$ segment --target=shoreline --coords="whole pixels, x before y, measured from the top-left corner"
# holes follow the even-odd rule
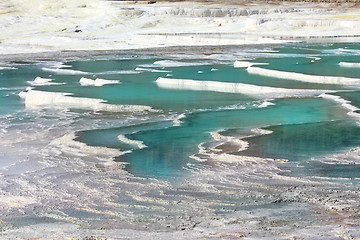
[[[166,56],[186,54],[211,54],[222,53],[234,49],[255,49],[274,48],[284,46],[284,44],[277,43],[269,44],[264,44],[230,45],[223,45],[215,46],[217,45],[187,46],[172,46],[156,47],[137,49],[129,49],[97,50],[64,50],[43,52],[8,54],[0,54],[0,66],[23,64],[28,64],[57,61],[65,62],[66,61],[72,61],[88,59],[90,60],[95,59],[100,59],[104,58],[109,59],[116,58],[118,56],[128,56],[135,59],[140,55],[149,56],[153,55],[166,57]],[[293,43],[285,43],[286,45],[301,44],[318,44],[316,43],[301,43],[295,42]]]
[[[153,55],[162,56],[182,54],[195,54],[199,53],[201,54],[223,52],[232,49],[260,49],[269,47],[274,48],[286,45],[301,45],[338,44],[346,43],[351,44],[357,44],[351,39],[354,37],[349,37],[347,41],[333,42],[324,41],[318,42],[310,42],[306,41],[298,42],[276,43],[253,44],[233,45],[203,45],[199,46],[195,45],[191,46],[175,46],[153,47],[138,49],[124,49],[102,50],[65,50],[51,51],[27,53],[22,53],[0,54],[0,65],[8,65],[40,63],[50,61],[68,61],[112,57],[116,57],[118,55],[128,55],[135,58],[138,55]]]

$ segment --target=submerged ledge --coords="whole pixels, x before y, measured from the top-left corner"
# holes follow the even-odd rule
[[[271,46],[274,47],[282,45],[280,44],[252,44],[247,45],[240,45],[206,46],[172,46],[137,49],[129,49],[121,50],[117,49],[109,50],[70,50],[52,51],[28,53],[8,54],[0,54],[0,64],[25,64],[37,62],[59,61],[60,60],[64,61],[77,60],[92,59],[104,57],[109,57],[111,60],[111,56],[124,55],[128,55],[135,58],[139,55],[154,55],[154,53],[159,56],[165,55],[182,54],[223,52],[234,48],[238,49],[259,48],[259,49]]]

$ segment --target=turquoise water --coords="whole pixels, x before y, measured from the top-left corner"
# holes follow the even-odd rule
[[[305,45],[299,44],[272,48],[269,52],[257,52],[256,48],[238,57],[236,53],[242,53],[243,49],[230,48],[223,52],[227,57],[222,60],[204,55],[171,56],[143,55],[139,54],[135,56],[122,55],[98,58],[94,57],[86,60],[70,60],[59,65],[52,62],[21,64],[12,64],[0,70],[0,119],[15,119],[30,109],[18,95],[28,88],[45,92],[70,93],[74,97],[101,99],[108,104],[119,105],[139,105],[150,106],[156,111],[129,112],[125,113],[100,111],[95,113],[73,103],[66,107],[68,112],[74,112],[82,122],[81,129],[69,124],[77,136],[77,140],[91,146],[99,146],[116,149],[125,152],[113,160],[127,163],[125,169],[136,176],[162,178],[167,179],[186,175],[189,171],[187,166],[191,163],[200,167],[204,164],[190,157],[199,152],[198,144],[214,142],[211,133],[221,130],[229,136],[240,138],[250,135],[253,128],[260,128],[271,130],[271,134],[245,138],[250,144],[249,149],[243,152],[244,155],[287,159],[305,167],[302,173],[320,176],[360,178],[359,168],[335,164],[325,164],[320,161],[324,156],[345,152],[360,145],[360,130],[357,117],[348,115],[349,110],[341,106],[339,102],[316,95],[312,96],[280,98],[259,98],[252,95],[203,90],[185,90],[180,87],[170,89],[162,88],[155,83],[158,77],[236,83],[292,89],[336,90],[331,94],[347,101],[355,108],[360,108],[360,95],[356,86],[317,84],[248,74],[245,68],[234,68],[233,61],[240,60],[266,64],[258,67],[289,72],[295,72],[323,76],[360,77],[360,68],[346,68],[339,66],[339,62],[357,62],[360,51],[360,44]],[[83,77],[93,79],[119,80],[119,83],[100,86],[82,86],[79,81]],[[46,111],[56,119],[56,98],[43,104],[37,103],[34,114]],[[34,85],[30,84],[37,76],[52,79],[51,84]],[[119,140],[118,135],[127,137],[128,142]],[[11,120],[3,129],[11,128]],[[104,124],[111,118],[112,124]],[[38,124],[47,124],[39,119]],[[96,116],[97,122],[92,124]]]
[[[269,127],[268,129],[272,130],[274,134],[259,136],[257,142],[261,144],[261,148],[267,156],[274,157],[278,157],[294,159],[299,159],[314,157],[326,154],[337,148],[341,150],[341,147],[353,147],[359,145],[359,128],[346,121],[332,121],[330,122],[322,122],[298,124]],[[262,154],[259,151],[258,154]]]

